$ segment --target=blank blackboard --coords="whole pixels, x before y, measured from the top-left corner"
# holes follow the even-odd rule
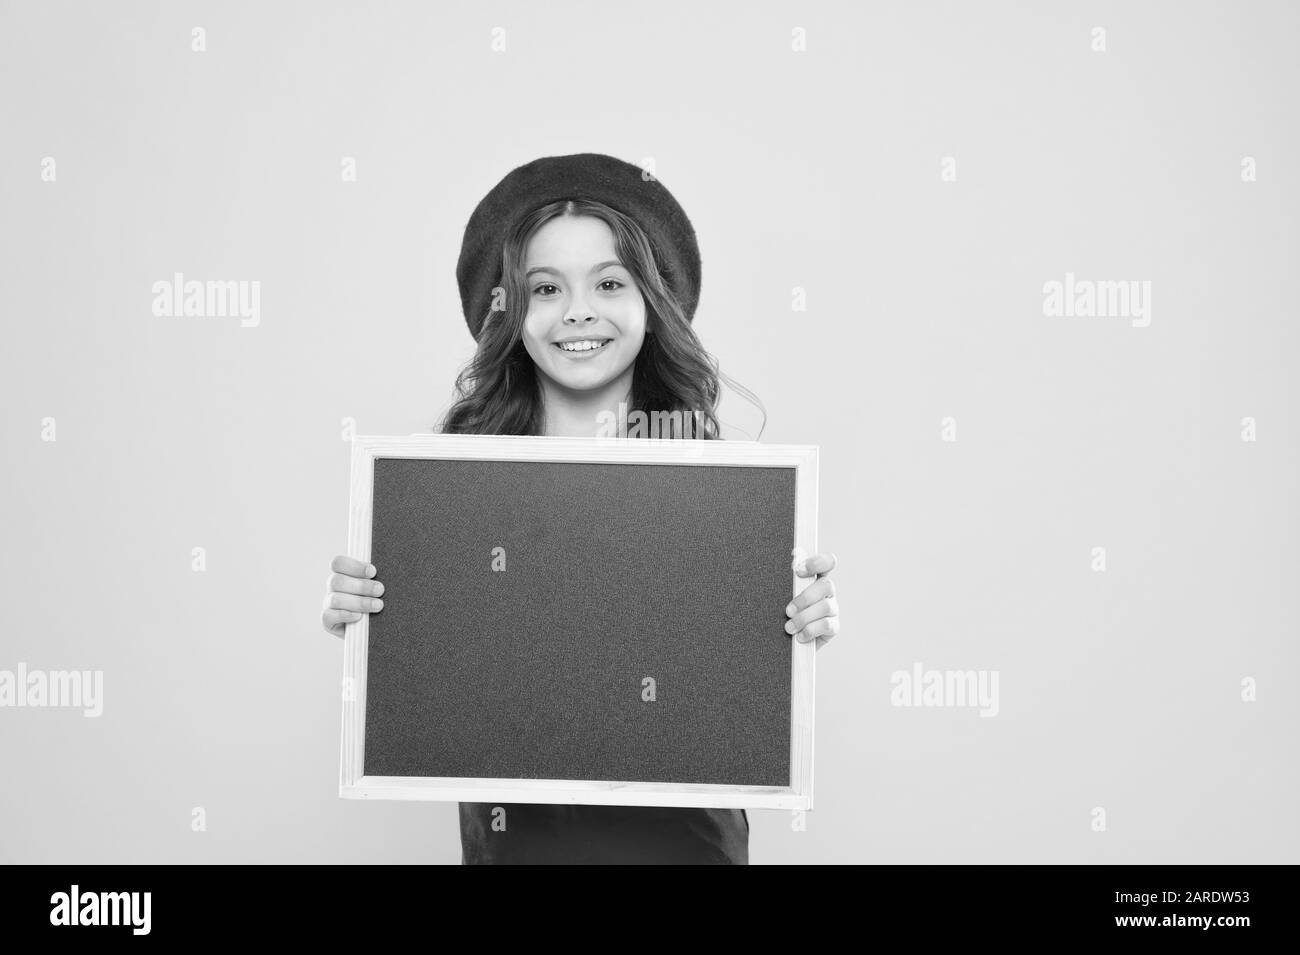
[[[785,606],[793,595],[791,552],[799,544],[801,492],[806,522],[810,449],[729,448],[726,442],[425,436],[373,440],[354,464],[354,537],[368,524],[368,559],[385,586],[383,611],[368,615],[364,651],[355,646],[352,661],[365,689],[352,695],[363,745],[353,745],[353,775],[385,784],[365,794],[399,798],[469,798],[463,786],[500,786],[515,801],[674,802],[674,788],[691,793],[686,805],[758,796],[810,797],[810,784],[795,757],[798,654],[785,630]],[[585,799],[565,789],[564,782],[604,785],[600,799]],[[364,472],[367,501],[356,501],[358,467]]]

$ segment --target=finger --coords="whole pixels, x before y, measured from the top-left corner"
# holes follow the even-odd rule
[[[363,618],[363,614],[350,611],[328,609],[322,612],[322,622],[327,630],[341,637],[347,624],[356,622]]]
[[[829,641],[839,632],[839,622],[838,617],[824,617],[813,622],[797,634],[796,639],[803,644],[816,640],[822,643]]]
[[[792,616],[799,611],[807,608],[817,601],[826,598],[835,596],[834,582],[828,577],[819,577],[816,581],[806,586],[791,602],[786,609],[787,616]]]
[[[829,573],[836,565],[836,559],[833,554],[819,553],[809,557],[804,561],[802,571],[796,562],[795,572],[798,576],[805,577]]]
[[[327,598],[327,607],[331,609],[344,610],[359,612],[375,612],[383,609],[383,600],[375,598],[335,592],[331,592]]]
[[[365,615],[362,613],[354,611],[329,608],[322,612],[322,618],[326,625],[332,627],[341,624],[355,623],[361,620]]]
[[[343,555],[335,556],[331,564],[331,570],[335,572],[358,578],[370,578],[376,576],[376,570],[373,564]]]
[[[384,585],[377,580],[355,577],[340,573],[336,573],[331,575],[327,583],[327,590],[337,592],[369,596],[381,596],[384,591]]]
[[[825,617],[835,617],[838,613],[838,607],[835,598],[831,597],[816,602],[804,610],[797,613],[786,623],[785,628],[788,634],[795,634],[804,629],[815,621]]]

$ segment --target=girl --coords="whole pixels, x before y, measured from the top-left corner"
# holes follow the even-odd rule
[[[699,292],[699,255],[690,221],[664,186],[637,167],[600,153],[543,158],[514,170],[479,203],[467,227],[457,272],[466,319],[479,347],[456,381],[457,397],[441,426],[445,433],[595,436],[609,416],[639,410],[682,411],[681,420],[699,422],[699,439],[720,438],[716,412],[720,372],[690,327]],[[744,810],[608,806],[460,804],[463,863],[628,862],[747,864],[749,824]],[[342,555],[334,559],[321,621],[336,637],[365,613],[382,611],[384,589],[373,566]],[[829,574],[835,558],[818,553],[807,560],[799,576],[819,576],[786,607],[788,635],[820,646],[838,632],[838,611]]]

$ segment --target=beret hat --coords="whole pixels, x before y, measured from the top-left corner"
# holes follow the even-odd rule
[[[688,321],[692,320],[700,294],[700,258],[695,232],[683,209],[658,179],[643,175],[640,167],[598,152],[540,158],[512,170],[480,201],[467,223],[456,272],[465,320],[476,341],[492,303],[492,291],[501,281],[503,240],[525,214],[540,206],[561,199],[588,199],[602,202],[635,220],[647,234],[665,281],[677,296]]]

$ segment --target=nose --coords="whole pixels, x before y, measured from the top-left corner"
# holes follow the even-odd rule
[[[576,306],[565,315],[563,322],[567,325],[574,325],[594,322],[596,317],[593,310],[586,306],[578,307]]]

